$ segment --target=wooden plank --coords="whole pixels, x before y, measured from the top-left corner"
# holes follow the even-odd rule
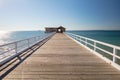
[[[120,80],[120,71],[119,71],[111,66],[95,55],[94,55],[84,48],[63,34],[59,33],[56,33],[51,39],[35,52],[21,64],[14,70],[8,75],[3,79],[6,80]]]

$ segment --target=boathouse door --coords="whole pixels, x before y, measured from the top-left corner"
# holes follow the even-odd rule
[[[61,33],[65,32],[65,28],[61,27],[58,27],[57,29],[57,33]]]

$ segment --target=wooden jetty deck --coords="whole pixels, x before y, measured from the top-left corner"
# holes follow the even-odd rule
[[[66,36],[65,34],[57,33],[48,41],[41,47],[36,51],[22,63],[15,69],[2,80],[120,80],[120,71],[119,71],[101,59],[84,48]]]

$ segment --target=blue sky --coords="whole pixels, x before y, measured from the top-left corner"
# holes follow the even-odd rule
[[[0,0],[0,30],[6,30],[10,31],[14,30],[43,30],[45,26],[46,27],[52,26],[53,27],[59,26],[61,25],[65,27],[69,30],[117,30],[119,29],[120,31],[120,0]]]

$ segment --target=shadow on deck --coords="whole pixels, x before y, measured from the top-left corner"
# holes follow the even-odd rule
[[[43,40],[36,44],[25,50],[18,54],[21,54],[12,58],[14,59],[12,59],[8,62],[4,63],[1,67],[0,65],[0,80],[7,76],[10,72],[11,72],[18,66],[26,59],[31,55],[38,49],[46,42],[51,38],[47,38]]]

